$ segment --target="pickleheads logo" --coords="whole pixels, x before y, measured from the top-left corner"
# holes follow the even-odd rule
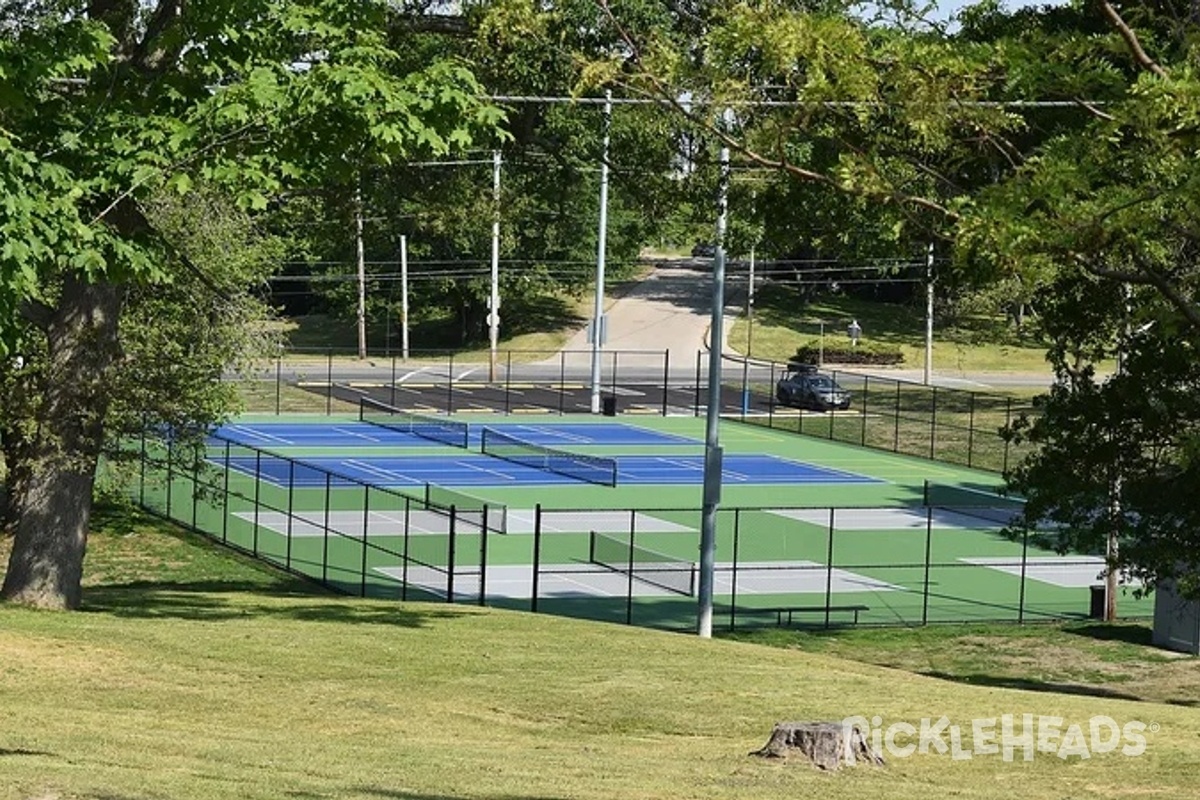
[[[1082,723],[1066,723],[1063,717],[1031,714],[1005,714],[998,717],[972,719],[967,725],[954,724],[946,715],[937,719],[923,718],[917,726],[904,720],[885,725],[881,717],[849,717],[842,721],[843,740],[848,751],[854,739],[852,730],[857,729],[878,753],[886,753],[895,758],[905,758],[917,754],[949,754],[953,760],[968,760],[978,757],[999,756],[1005,761],[1032,761],[1037,754],[1083,760],[1097,755],[1118,752],[1125,757],[1139,757],[1147,750],[1146,733],[1156,733],[1159,726],[1134,720],[1120,724],[1109,716],[1097,715]]]

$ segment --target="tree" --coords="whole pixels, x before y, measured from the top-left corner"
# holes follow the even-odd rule
[[[1038,304],[1057,378],[1039,419],[1027,420],[1010,433],[1036,441],[1040,449],[1007,477],[1030,501],[1016,536],[1054,521],[1053,542],[1062,549],[1105,554],[1111,582],[1124,570],[1151,586],[1161,578],[1180,578],[1186,592],[1199,593],[1200,543],[1195,509],[1196,378],[1190,366],[1200,324],[1196,255],[1200,225],[1200,166],[1194,156],[1200,135],[1200,86],[1195,75],[1197,19],[1193,3],[1114,4],[1101,0],[1089,8],[1029,10],[1007,15],[988,3],[963,14],[963,30],[954,36],[922,24],[904,3],[888,7],[900,20],[884,26],[866,24],[835,3],[801,10],[786,2],[707,8],[703,37],[689,48],[629,24],[623,51],[593,62],[588,75],[656,98],[754,163],[775,169],[795,186],[830,190],[840,200],[812,200],[806,212],[869,220],[873,236],[896,243],[938,237],[953,249],[957,279],[984,286],[1006,282]],[[736,108],[734,128],[716,125],[714,109]],[[1060,100],[1059,107],[1031,109],[1003,101]],[[1104,362],[1118,355],[1122,365],[1116,376],[1104,377]]]
[[[164,191],[187,195],[200,180],[247,210],[262,210],[271,196],[290,183],[341,176],[355,168],[342,154],[366,153],[382,163],[412,153],[443,153],[468,143],[473,133],[494,128],[500,113],[479,101],[480,89],[466,69],[452,61],[437,61],[398,76],[388,69],[398,60],[388,41],[396,21],[388,5],[370,0],[291,2],[244,0],[188,5],[169,0],[150,4],[128,0],[86,3],[47,1],[0,6],[0,188],[0,356],[33,352],[35,364],[3,378],[16,397],[2,420],[10,515],[15,521],[12,553],[0,596],[43,607],[77,608],[97,462],[104,443],[122,356],[121,320],[133,296],[148,286],[177,286],[196,279],[219,299],[221,284],[192,261],[149,207],[149,198]],[[194,425],[203,426],[206,409],[191,408]]]

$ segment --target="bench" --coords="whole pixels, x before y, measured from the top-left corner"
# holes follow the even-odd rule
[[[782,627],[786,616],[786,625],[792,625],[793,615],[803,613],[820,613],[853,612],[853,624],[858,624],[860,612],[868,611],[869,607],[865,605],[814,605],[810,606],[791,606],[775,607],[752,609],[756,612],[777,614],[777,625]]]

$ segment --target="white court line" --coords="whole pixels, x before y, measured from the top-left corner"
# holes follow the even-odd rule
[[[250,426],[245,426],[237,424],[233,424],[228,427],[234,430],[239,431],[246,435],[266,440],[289,445],[296,444],[293,440],[277,436],[260,431]]]
[[[691,471],[703,471],[703,464],[699,464],[692,462],[685,462],[660,456],[656,459],[659,463]],[[645,471],[650,472],[668,472],[675,471],[666,469],[656,470],[652,466]]]
[[[456,465],[487,474],[494,477],[509,481],[513,481],[518,480],[512,475],[495,471],[487,468],[460,461],[453,461]]]
[[[590,444],[596,441],[591,437],[574,434],[570,434],[564,431],[558,430],[551,426],[540,426],[520,425],[517,429],[525,430],[544,435],[550,436],[556,439],[577,443]]]
[[[423,482],[404,475],[380,468],[374,466],[354,459],[345,459],[341,463],[351,466],[368,474],[391,480],[398,480],[403,483],[414,485],[422,485]]]
[[[378,443],[382,441],[375,437],[360,433],[340,427],[333,427],[331,430],[346,436],[365,439],[371,442]]]

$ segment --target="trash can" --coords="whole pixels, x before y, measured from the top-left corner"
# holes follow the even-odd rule
[[[602,412],[603,416],[614,417],[616,413],[617,404],[615,395],[606,395],[602,397]]]
[[[1090,595],[1089,618],[1102,620],[1106,617],[1107,603],[1107,594],[1105,585],[1101,584],[1090,586]]]

